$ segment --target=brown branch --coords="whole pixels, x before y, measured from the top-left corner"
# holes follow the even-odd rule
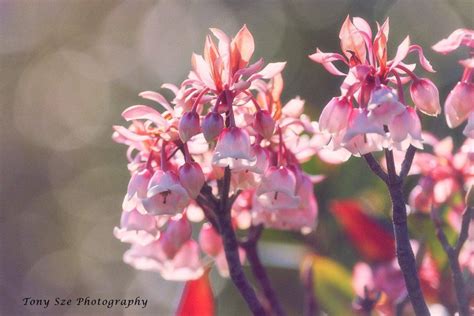
[[[456,296],[459,307],[459,314],[462,316],[469,316],[469,301],[466,292],[466,288],[459,262],[459,252],[468,236],[468,230],[471,219],[473,208],[467,207],[464,213],[462,223],[461,231],[455,247],[450,244],[442,227],[442,224],[438,214],[439,210],[432,207],[431,213],[431,217],[436,229],[436,235],[441,244],[443,249],[447,255],[453,279]]]
[[[363,155],[368,165],[373,172],[382,180],[386,183],[388,182],[388,176],[371,153],[369,153],[364,155]]]

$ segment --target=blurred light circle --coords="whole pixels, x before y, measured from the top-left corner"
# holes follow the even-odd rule
[[[110,102],[110,94],[109,85],[106,78],[102,77],[98,80],[93,80],[100,77],[100,65],[84,53],[61,50],[34,61],[25,70],[18,81],[14,111],[14,120],[16,128],[22,135],[39,145],[60,151],[78,148],[95,141],[107,127],[106,122],[109,114]],[[91,77],[83,74],[89,71],[94,74]]]
[[[43,298],[48,297],[52,298],[59,297],[66,297],[72,293],[77,281],[78,270],[76,250],[62,250],[50,253],[38,259],[26,273],[22,283],[22,297],[30,297]],[[36,306],[34,310],[38,310]]]

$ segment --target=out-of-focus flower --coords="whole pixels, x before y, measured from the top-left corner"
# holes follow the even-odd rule
[[[341,87],[341,96],[333,98],[324,108],[320,118],[320,130],[331,135],[328,147],[335,150],[344,148],[357,156],[387,148],[395,147],[405,151],[411,143],[414,147],[421,147],[421,127],[416,109],[426,114],[435,116],[440,113],[438,88],[428,79],[417,77],[413,71],[416,66],[403,63],[403,61],[410,52],[417,52],[419,56],[419,63],[426,71],[435,72],[423,54],[422,47],[410,44],[409,36],[399,45],[394,59],[388,60],[387,46],[389,27],[388,20],[381,25],[373,38],[370,26],[364,19],[347,17],[342,26],[339,35],[343,54],[325,53],[318,49],[309,57],[314,61],[321,64],[332,74],[345,77]],[[412,81],[410,88],[414,108],[408,106],[403,93],[403,86]],[[345,73],[335,66],[333,62],[342,62],[350,69]]]
[[[465,68],[461,79],[448,95],[445,104],[445,110],[447,123],[449,127],[454,128],[460,125],[469,117],[468,123],[463,132],[468,138],[474,138],[473,125],[474,101],[474,57],[472,57],[474,52],[474,31],[469,29],[457,29],[447,38],[440,41],[432,47],[436,51],[443,54],[447,54],[455,50],[462,45],[469,48],[471,57],[465,60],[461,60],[460,64]]]
[[[474,183],[474,143],[472,139],[467,139],[457,152],[453,153],[454,146],[452,138],[448,137],[440,141],[430,135],[430,141],[433,148],[433,153],[416,153],[413,164],[416,171],[421,174],[418,184],[412,191],[409,197],[409,202],[412,209],[426,212],[430,211],[432,206],[437,208],[444,204],[448,204],[454,210],[460,210],[464,209],[463,196],[459,199],[454,199],[455,195],[459,192],[466,190]]]

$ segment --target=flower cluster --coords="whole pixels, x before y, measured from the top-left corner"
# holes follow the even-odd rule
[[[461,79],[453,89],[448,96],[445,103],[445,110],[447,123],[449,127],[454,128],[462,124],[467,118],[468,122],[464,130],[464,134],[470,138],[474,138],[474,56],[474,30],[464,29],[456,29],[449,37],[438,42],[433,48],[436,51],[443,54],[447,54],[455,50],[459,47],[464,46],[470,48],[470,58],[462,60],[459,63],[465,68]]]
[[[300,165],[318,152],[315,139],[318,125],[303,114],[304,101],[296,97],[283,106],[280,99],[283,87],[282,71],[286,63],[271,63],[264,67],[263,59],[249,64],[255,48],[253,38],[245,25],[232,40],[219,29],[210,29],[218,41],[217,46],[210,35],[206,38],[203,55],[192,54],[192,70],[179,87],[169,84],[162,85],[176,95],[171,102],[157,92],[147,91],[140,94],[143,98],[157,102],[164,108],[162,112],[145,105],[135,105],[125,110],[121,115],[132,124],[128,127],[115,126],[114,140],[129,147],[127,153],[131,177],[124,201],[121,225],[114,230],[115,236],[124,242],[132,243],[132,247],[124,254],[124,261],[139,269],[158,271],[166,279],[193,279],[199,277],[210,262],[215,262],[222,276],[229,275],[218,225],[212,219],[216,216],[211,206],[216,194],[222,195],[225,170],[231,170],[229,197],[233,196],[232,217],[235,228],[244,229],[252,225],[262,224],[267,227],[304,231],[311,231],[316,225],[317,205],[312,186],[320,178],[307,175]],[[203,222],[199,234],[193,234],[193,222]]]
[[[453,141],[450,136],[440,141],[430,134],[425,134],[426,143],[432,146],[433,153],[422,152],[415,155],[413,163],[413,168],[412,173],[421,175],[416,185],[410,194],[409,201],[411,208],[417,211],[429,212],[432,207],[437,208],[447,206],[455,212],[450,212],[450,221],[457,230],[459,230],[461,217],[462,213],[466,206],[464,202],[464,195],[459,192],[464,192],[472,185],[474,185],[474,143],[473,139],[468,138],[457,152],[453,153]]]
[[[416,109],[428,115],[435,116],[440,114],[439,93],[433,82],[426,78],[419,78],[413,71],[416,65],[403,62],[409,53],[415,51],[419,54],[419,63],[426,71],[435,72],[423,53],[422,48],[417,45],[411,45],[408,35],[398,47],[395,57],[389,61],[387,54],[387,45],[389,30],[389,20],[379,27],[373,39],[370,26],[364,19],[356,17],[352,21],[348,16],[341,28],[339,35],[343,54],[325,53],[317,49],[316,53],[309,56],[313,61],[321,64],[332,74],[345,77],[340,89],[341,95],[330,100],[321,113],[319,124],[321,131],[331,136],[328,147],[334,149],[343,148],[356,156],[388,148],[407,149],[410,144],[422,149],[421,123]],[[410,92],[414,107],[409,106],[404,97],[403,87],[410,83]],[[342,62],[349,68],[347,74],[336,67],[333,62]]]

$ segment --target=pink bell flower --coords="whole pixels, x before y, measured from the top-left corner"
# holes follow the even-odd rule
[[[388,128],[390,132],[390,139],[396,143],[400,143],[407,139],[409,144],[421,149],[423,148],[422,142],[423,140],[422,136],[421,123],[419,118],[415,110],[410,107],[406,107],[403,112],[394,117],[390,123],[388,124]],[[401,148],[402,150],[406,150],[406,148]]]
[[[256,157],[252,155],[251,151],[250,138],[246,130],[236,127],[231,127],[227,128],[224,128],[219,136],[212,160],[212,162],[215,166],[224,167],[228,167],[231,169],[240,169],[252,166],[256,161]]]
[[[191,239],[184,243],[176,254],[171,258],[167,256],[163,249],[163,243],[160,239],[144,246],[135,244],[124,254],[123,258],[124,262],[139,270],[152,271],[158,272],[166,280],[182,281],[193,280],[199,278],[203,274],[205,270],[199,256],[199,247],[196,241]]]
[[[352,106],[345,97],[334,97],[324,108],[320,116],[319,123],[319,127],[321,131],[326,132],[333,134],[339,133],[343,129],[347,128],[352,110]]]
[[[308,176],[303,175],[301,179],[297,196],[298,196],[298,203],[294,206],[276,208],[265,206],[265,203],[262,204],[258,198],[255,202],[252,209],[252,221],[254,225],[263,224],[267,227],[282,230],[290,230],[299,231],[304,234],[310,233],[316,227],[318,211],[317,201],[313,191],[313,184]]]
[[[371,121],[376,122],[382,124],[389,124],[393,118],[401,113],[405,110],[405,106],[399,101],[398,97],[391,88],[385,86],[381,86],[373,91],[367,107],[369,111],[368,116]]]
[[[285,167],[279,167],[271,166],[265,173],[262,178],[260,186],[257,188],[256,195],[257,201],[264,207],[270,209],[293,208],[299,205],[300,199],[296,194],[296,178],[293,172],[289,169]]]
[[[467,82],[458,82],[457,84],[449,94],[446,100],[445,105],[445,110],[447,123],[450,128],[454,128],[458,126],[464,122],[468,117],[470,113],[474,112],[474,84]]]
[[[134,243],[142,245],[146,245],[155,240],[159,237],[159,231],[158,229],[160,224],[154,216],[140,213],[136,208],[130,211],[123,211],[120,222],[120,227],[114,227],[113,233],[116,238],[123,242],[130,243]]]
[[[148,213],[156,215],[174,215],[181,211],[189,204],[190,200],[188,193],[181,183],[177,174],[173,171],[167,171],[157,170],[151,179],[148,186],[147,197],[142,202],[144,207]]]

